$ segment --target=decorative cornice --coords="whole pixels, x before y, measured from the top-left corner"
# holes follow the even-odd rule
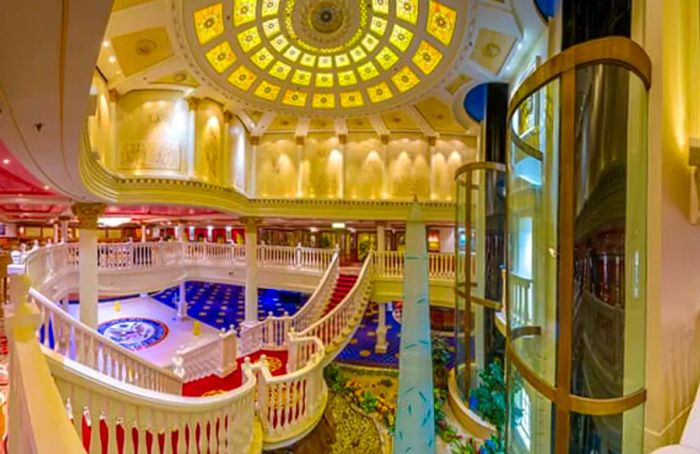
[[[227,110],[226,109],[223,113],[223,119],[225,123],[230,124],[234,116],[233,113]]]
[[[99,203],[76,203],[71,206],[72,211],[78,218],[80,229],[90,229],[94,230],[98,228],[98,219],[104,212],[105,208],[105,204]]]
[[[119,92],[115,89],[111,89],[108,91],[109,101],[112,102],[116,102],[119,100],[120,96]]]
[[[192,111],[197,109],[199,106],[201,102],[201,98],[192,97],[188,97],[187,100],[188,110]]]
[[[261,225],[263,221],[261,218],[255,217],[244,216],[244,217],[239,218],[239,222],[240,222],[245,226],[246,230],[252,230],[257,229],[257,227]]]

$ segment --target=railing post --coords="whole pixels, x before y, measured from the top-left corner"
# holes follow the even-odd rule
[[[220,364],[216,372],[219,377],[226,377],[237,368],[237,334],[233,325],[230,325],[229,330],[225,331],[223,327],[219,335],[219,345],[220,359],[219,357]]]

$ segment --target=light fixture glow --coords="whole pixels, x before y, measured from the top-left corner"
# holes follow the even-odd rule
[[[110,44],[108,40],[104,40],[102,44],[103,46],[103,47],[107,48],[111,45]]]
[[[116,57],[114,56],[110,56],[108,59],[109,63],[115,63],[116,61]]]
[[[98,217],[98,224],[102,225],[106,227],[117,227],[124,224],[131,222],[131,217]]]
[[[5,159],[4,158],[2,162],[4,165],[8,165],[10,162],[10,160],[6,158]]]
[[[332,224],[332,228],[337,229],[344,229],[346,226],[347,225],[343,222],[333,222]]]

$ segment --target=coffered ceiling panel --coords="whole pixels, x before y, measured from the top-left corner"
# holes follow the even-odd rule
[[[123,35],[116,36],[112,38],[112,45],[118,62],[126,76],[130,76],[165,60],[173,55],[172,47],[169,40],[167,30],[163,27],[158,27],[141,30]]]

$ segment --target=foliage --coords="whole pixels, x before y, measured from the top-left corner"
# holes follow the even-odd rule
[[[448,366],[451,356],[448,343],[443,336],[433,335],[431,340],[432,346],[432,353],[433,375],[434,387],[442,389],[447,388]]]
[[[478,450],[476,443],[473,439],[469,438],[461,438],[456,440],[451,443],[451,454],[477,454]]]
[[[325,368],[324,373],[324,377],[330,389],[334,392],[342,395],[345,391],[347,380],[342,374],[339,368],[335,364],[331,364]]]
[[[485,420],[494,426],[498,432],[502,432],[505,424],[506,414],[506,388],[504,371],[500,360],[494,360],[479,372],[479,385],[471,391],[470,397],[476,401],[476,408],[473,409]]]

